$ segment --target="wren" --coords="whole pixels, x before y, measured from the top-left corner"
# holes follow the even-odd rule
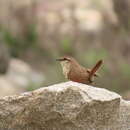
[[[87,69],[79,64],[73,57],[67,56],[65,56],[63,57],[55,60],[60,61],[63,71],[63,73],[66,79],[67,78],[69,80],[76,82],[87,84],[89,84],[93,83],[94,77],[98,77],[98,74],[96,73],[98,69],[99,69],[103,62],[102,60],[99,60],[96,64],[92,69]]]

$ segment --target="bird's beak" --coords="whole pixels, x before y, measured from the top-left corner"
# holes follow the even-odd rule
[[[56,61],[64,61],[64,59],[62,58],[58,58],[60,59],[56,59]]]

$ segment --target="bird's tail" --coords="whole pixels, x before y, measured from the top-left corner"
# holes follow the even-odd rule
[[[95,74],[98,69],[99,69],[103,62],[103,60],[99,60],[96,64],[91,70],[89,73],[89,78],[88,78],[90,82],[92,82],[92,78]]]

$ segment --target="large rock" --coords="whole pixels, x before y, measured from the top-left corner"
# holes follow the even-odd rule
[[[44,76],[43,74],[36,71],[28,64],[25,62],[21,60],[12,58],[10,61],[7,73],[3,75],[4,74],[0,75],[0,97],[5,96],[13,95],[14,94],[18,94],[24,92],[28,89],[28,90],[31,89],[39,87],[44,81]]]
[[[59,84],[39,89],[32,92],[23,93],[23,94],[14,96],[4,97],[0,99],[0,130],[130,130],[130,102],[124,101],[118,94],[109,91],[105,89],[97,88],[78,83],[72,82],[67,82]]]

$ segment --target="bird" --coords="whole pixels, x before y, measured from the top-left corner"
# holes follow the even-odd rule
[[[87,69],[79,64],[75,58],[68,56],[66,56],[56,59],[58,62],[59,60],[62,67],[64,76],[69,80],[76,82],[82,83],[85,84],[92,84],[94,80],[94,77],[98,77],[99,75],[96,73],[97,71],[103,63],[103,60],[99,60],[96,64],[92,69]]]

